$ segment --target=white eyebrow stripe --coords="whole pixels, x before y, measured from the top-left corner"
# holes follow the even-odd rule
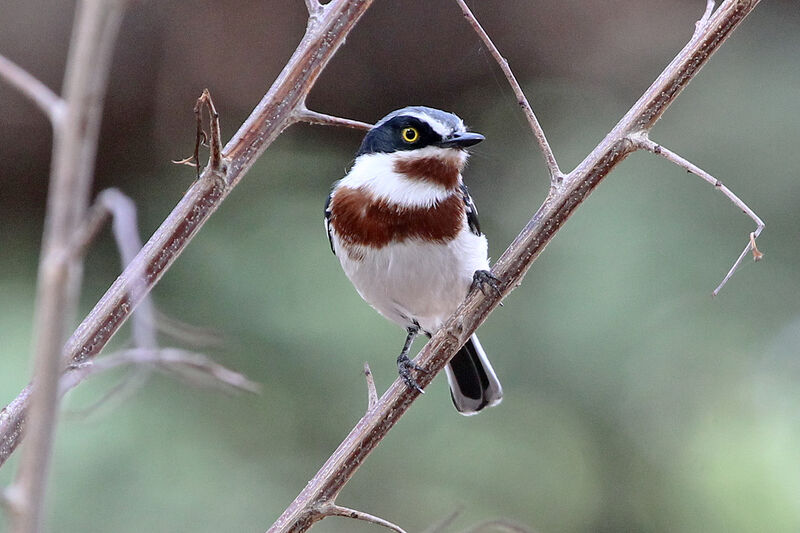
[[[404,115],[414,117],[427,124],[438,134],[443,137],[449,136],[452,132],[449,128],[437,120],[425,114],[412,112],[404,113]]]

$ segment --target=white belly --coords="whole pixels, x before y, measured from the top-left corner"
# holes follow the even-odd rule
[[[333,236],[336,253],[346,274],[364,300],[384,316],[405,328],[417,324],[427,333],[434,333],[459,305],[469,290],[475,270],[488,270],[487,245],[485,237],[473,234],[466,227],[455,239],[446,244],[434,244],[413,240],[390,244],[378,250],[359,246],[354,250],[345,250],[334,231]]]

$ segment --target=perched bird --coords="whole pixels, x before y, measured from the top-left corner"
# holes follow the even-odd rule
[[[484,140],[483,135],[467,131],[462,120],[454,114],[426,107],[414,106],[394,111],[383,118],[367,133],[346,176],[334,184],[325,206],[325,224],[332,250],[361,297],[382,315],[407,329],[407,338],[397,361],[399,373],[410,387],[419,388],[411,370],[425,372],[408,358],[408,351],[419,332],[431,337],[455,310],[473,286],[496,288],[495,279],[488,271],[487,240],[481,232],[476,210],[461,174],[468,157],[466,148]],[[477,337],[473,335],[448,364],[446,371],[453,401],[459,413],[470,415],[502,401],[502,388]]]

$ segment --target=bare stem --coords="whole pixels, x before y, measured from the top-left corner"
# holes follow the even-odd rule
[[[672,151],[652,141],[643,132],[632,138],[637,147],[664,158],[678,166],[699,177],[713,186],[725,196],[746,215],[754,221],[757,227],[755,231],[751,233],[747,244],[744,250],[737,259],[722,281],[715,289],[712,294],[717,295],[739,267],[749,252],[753,252],[754,261],[760,260],[763,255],[756,246],[755,240],[761,233],[765,226],[764,222],[757,216],[755,212],[740,199],[727,187],[720,181],[694,164]]]
[[[54,127],[59,123],[62,116],[65,104],[59,96],[39,80],[22,68],[0,54],[0,78],[4,79],[26,97],[39,107],[42,112],[46,115]]]
[[[63,376],[61,382],[61,390],[62,394],[90,376],[123,366],[150,366],[165,372],[176,373],[188,379],[196,385],[204,384],[219,385],[249,393],[260,393],[261,386],[243,375],[215,362],[204,354],[173,348],[148,349],[144,348],[135,348],[118,352],[102,358],[76,365]],[[186,371],[188,371],[207,379],[200,381]]]
[[[103,191],[97,197],[97,203],[112,213],[112,229],[120,256],[122,269],[131,263],[142,248],[142,243],[138,228],[136,209],[134,202],[119,190],[111,188]],[[155,309],[152,299],[147,294],[144,288],[140,285],[132,290],[143,292],[142,301],[135,311],[132,323],[132,335],[134,345],[138,348],[151,350],[157,348]]]
[[[67,327],[75,316],[82,273],[82,261],[74,259],[67,249],[84,218],[88,203],[106,84],[113,47],[123,10],[122,1],[83,0],[78,5],[65,76],[63,117],[54,121],[54,146],[37,291],[34,325],[34,388],[31,397],[31,415],[27,430],[30,437],[21,461],[15,482],[8,492],[11,496],[12,531],[19,533],[33,533],[41,529],[46,484],[59,403],[58,382],[65,363],[59,355],[67,333]],[[22,421],[15,420],[18,428]]]
[[[464,0],[456,0],[467,20],[486,46],[500,67],[508,81],[524,113],[533,132],[548,169],[552,186],[556,187],[561,184],[564,176],[558,165],[554,155],[550,147],[543,129],[540,124],[522,89],[512,71],[507,60],[502,55],[489,36],[467,5]]]

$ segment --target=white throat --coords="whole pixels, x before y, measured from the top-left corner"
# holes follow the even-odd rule
[[[394,171],[395,162],[410,158],[441,157],[444,149],[436,147],[428,147],[417,150],[383,153],[364,154],[358,157],[350,171],[337,185],[352,188],[361,188],[370,192],[375,198],[404,207],[427,208],[434,206],[451,195],[453,191],[436,183],[407,178],[407,177]],[[461,165],[466,161],[467,154],[461,150],[447,149],[449,156],[458,158]]]

